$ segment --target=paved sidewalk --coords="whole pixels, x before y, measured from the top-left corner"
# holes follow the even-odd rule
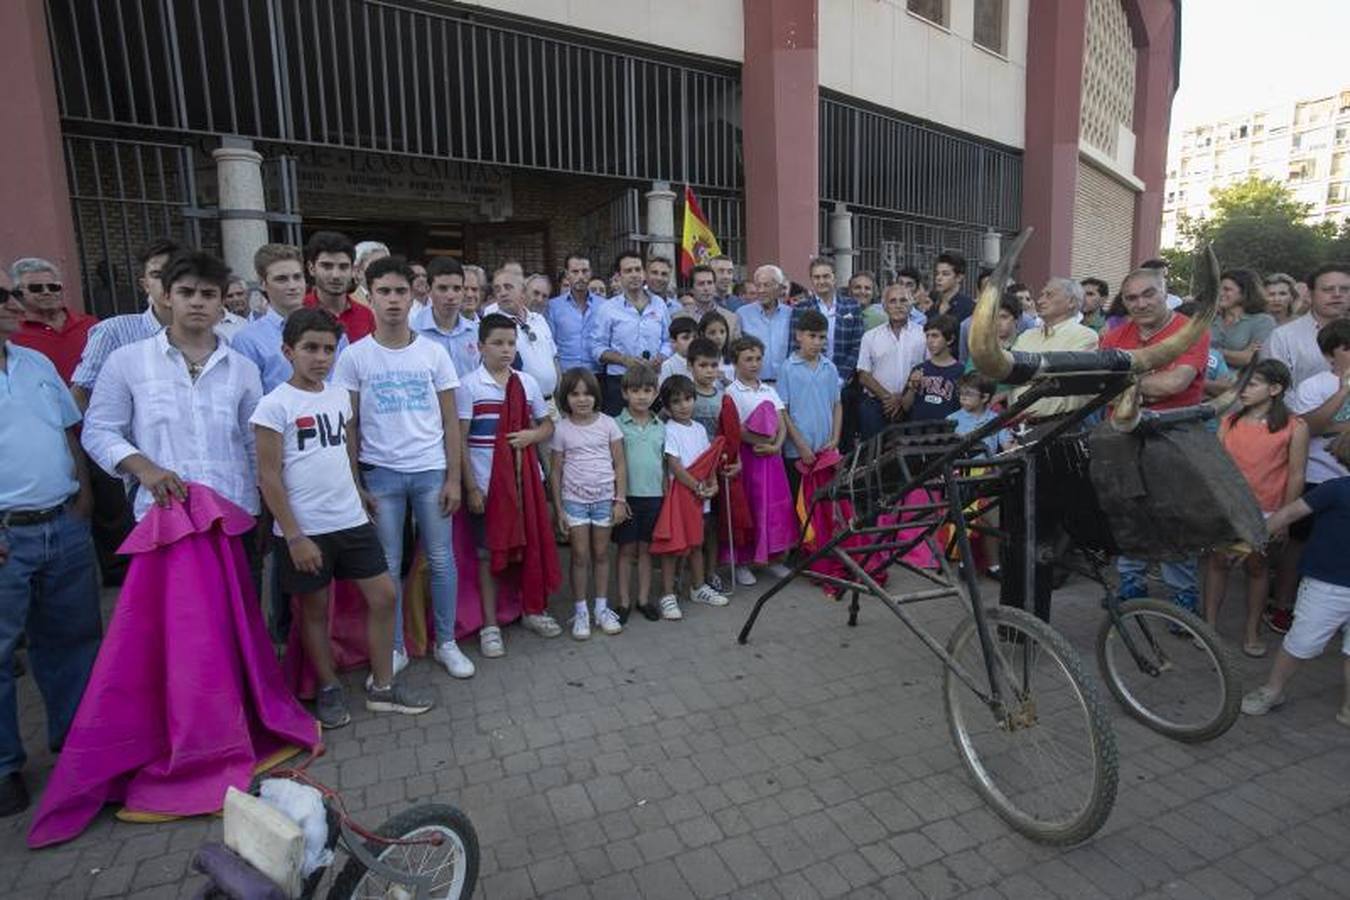
[[[1340,659],[1327,654],[1300,676],[1289,705],[1264,719],[1243,718],[1226,736],[1192,747],[1168,741],[1122,717],[1101,687],[1113,715],[1121,754],[1120,791],[1107,827],[1086,845],[1064,850],[1030,844],[1002,824],[974,794],[947,735],[937,663],[888,611],[865,605],[860,628],[847,629],[845,609],[801,584],[770,605],[746,648],[733,641],[750,603],[744,590],[727,610],[688,606],[684,623],[634,621],[621,637],[546,641],[509,628],[507,658],[483,662],[471,682],[453,682],[428,661],[414,662],[410,677],[440,690],[441,707],[421,718],[373,717],[358,708],[352,725],[331,735],[328,756],[314,767],[319,778],[340,788],[359,819],[373,825],[411,803],[436,800],[458,804],[473,818],[483,849],[480,895],[488,898],[937,897],[1042,898],[1347,897],[1350,880],[1350,731],[1333,720],[1340,700]],[[200,884],[187,870],[195,847],[221,830],[216,819],[151,826],[118,824],[107,811],[82,837],[62,847],[31,853],[22,845],[27,815],[0,821],[0,897],[188,897]],[[1077,580],[1058,596],[1055,622],[1087,657],[1100,613],[1093,592]],[[35,795],[51,766],[32,680],[20,684],[21,711]],[[929,603],[917,615],[944,641],[957,619],[955,605]],[[1266,662],[1241,659],[1248,687],[1265,673]],[[1225,612],[1240,615],[1240,597]]]

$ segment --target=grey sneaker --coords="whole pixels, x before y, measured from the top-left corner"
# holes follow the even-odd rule
[[[351,718],[343,688],[340,683],[319,689],[315,703],[315,714],[325,731],[339,728],[349,724]]]
[[[427,712],[435,706],[434,701],[416,692],[398,681],[394,681],[392,685],[386,688],[373,688],[367,692],[365,703],[367,710],[374,712],[393,712],[411,715],[417,715]]]
[[[1249,693],[1242,699],[1241,710],[1243,714],[1254,716],[1264,715],[1283,704],[1285,700],[1284,695],[1278,694],[1268,686],[1262,685]]]

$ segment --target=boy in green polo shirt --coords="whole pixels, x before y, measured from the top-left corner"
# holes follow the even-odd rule
[[[647,365],[628,367],[620,381],[626,408],[617,416],[617,424],[622,432],[628,476],[627,493],[628,518],[614,528],[613,539],[619,546],[617,570],[618,586],[618,615],[621,622],[626,623],[632,608],[630,582],[634,561],[638,572],[638,609],[653,622],[663,615],[651,602],[652,563],[649,547],[655,525],[662,506],[665,481],[664,468],[664,425],[650,410],[657,396],[658,374]]]

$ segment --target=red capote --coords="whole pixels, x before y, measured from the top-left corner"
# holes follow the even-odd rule
[[[819,489],[831,481],[842,458],[838,450],[826,450],[816,454],[814,463],[809,466],[800,460],[795,463],[801,478],[796,507],[799,519],[805,521],[809,517],[802,545],[803,552],[810,553],[829,541],[839,529],[847,527],[854,514],[852,504],[844,499],[833,501],[823,500],[813,505],[811,499]],[[876,553],[865,556],[851,549],[882,540],[891,540],[890,535],[854,535],[841,542],[840,546],[880,584],[886,584],[886,560],[884,554]],[[855,579],[853,573],[834,557],[825,557],[810,564],[811,570],[842,578]],[[833,585],[823,584],[822,589],[831,596],[835,596],[839,589]]]
[[[548,595],[561,584],[561,572],[549,520],[549,509],[534,445],[518,451],[510,445],[507,435],[532,427],[531,415],[523,384],[513,372],[505,387],[505,397],[495,439],[489,490],[485,506],[486,544],[490,554],[490,570],[498,575],[514,565],[520,565],[520,588],[526,614],[537,614],[545,611]]]
[[[731,542],[737,547],[751,547],[755,541],[754,524],[746,497],[742,480],[737,477],[723,481],[714,501],[719,537],[724,548]],[[738,412],[732,399],[724,394],[718,420],[717,435],[724,440],[720,469],[740,461],[741,426]],[[728,523],[731,531],[728,535]]]
[[[703,546],[703,500],[684,484],[672,481],[653,531],[650,552],[655,555],[682,554],[688,550]],[[719,469],[722,462],[725,439],[720,436],[686,468],[687,473],[697,481],[705,481]]]

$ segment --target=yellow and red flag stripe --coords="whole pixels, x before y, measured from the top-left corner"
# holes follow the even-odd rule
[[[716,238],[690,186],[686,185],[684,196],[684,217],[680,259],[680,274],[687,278],[694,265],[705,264],[715,257],[722,254]]]

